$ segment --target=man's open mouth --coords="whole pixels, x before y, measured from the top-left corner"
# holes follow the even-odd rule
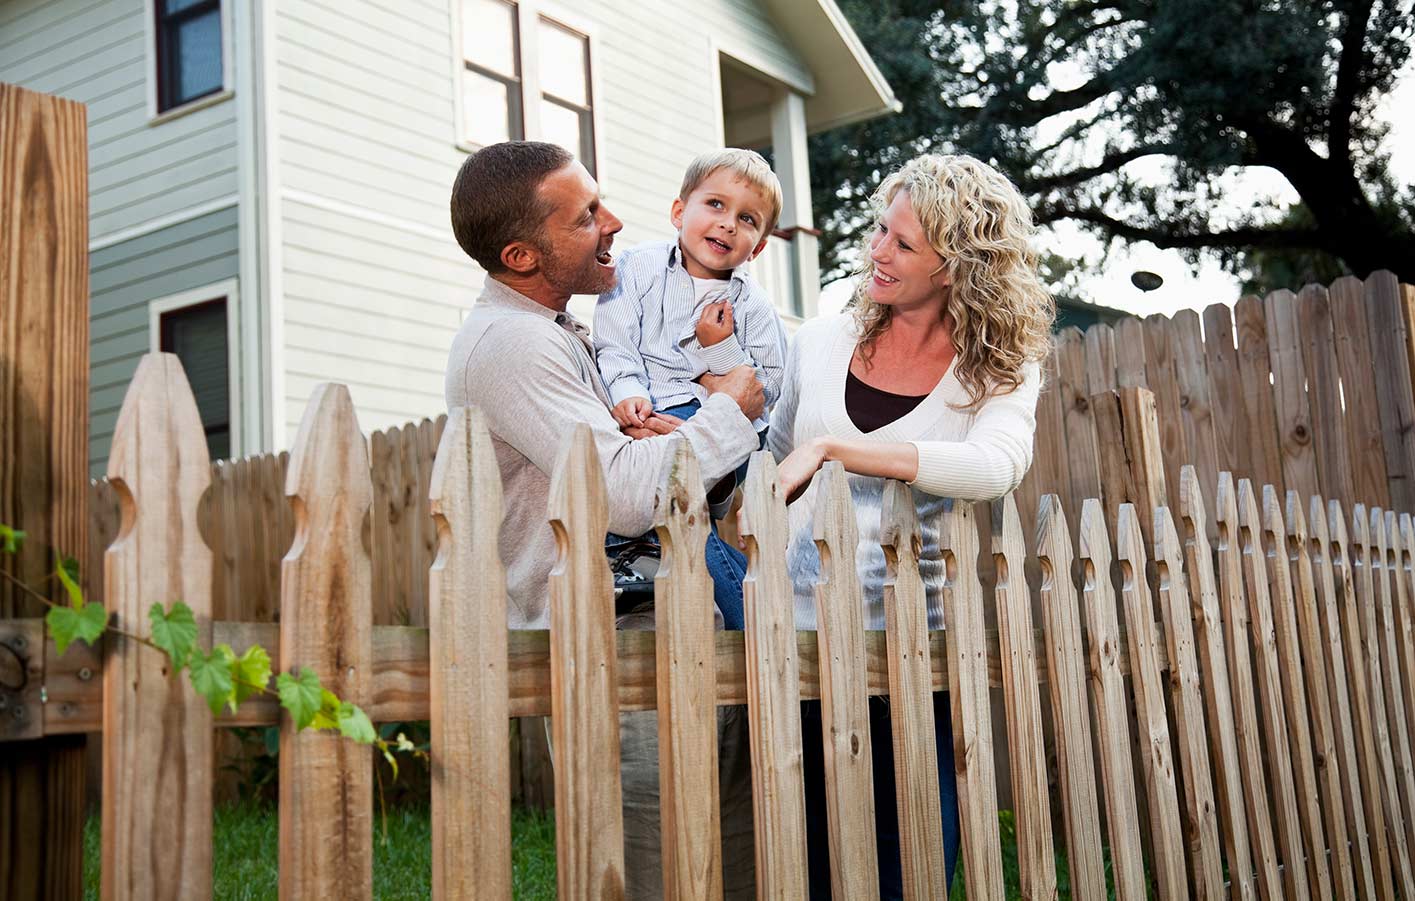
[[[598,254],[597,253],[596,260],[602,265],[609,266],[613,264],[612,254],[610,249],[606,249]]]

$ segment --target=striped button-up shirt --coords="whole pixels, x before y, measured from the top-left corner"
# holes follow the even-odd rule
[[[657,411],[694,400],[705,402],[708,392],[693,380],[707,372],[720,375],[741,364],[753,365],[762,384],[768,411],[780,395],[787,347],[786,335],[773,304],[759,284],[738,266],[725,286],[725,298],[733,305],[734,335],[706,348],[694,336],[695,290],[693,280],[681,262],[677,239],[641,244],[619,254],[617,287],[600,296],[594,315],[594,335],[598,366],[614,405],[629,397],[648,397]],[[753,424],[759,430],[767,426],[765,416]]]

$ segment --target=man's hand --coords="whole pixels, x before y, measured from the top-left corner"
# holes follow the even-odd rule
[[[643,427],[645,419],[652,415],[653,409],[651,401],[644,397],[629,397],[616,404],[611,411],[615,420],[621,428],[630,427]]]
[[[756,420],[763,415],[765,403],[764,392],[753,368],[744,364],[733,369],[722,377],[706,373],[699,377],[698,382],[711,394],[726,393],[735,401],[749,420]]]
[[[708,304],[695,328],[695,335],[700,345],[704,347],[715,345],[733,334],[734,325],[732,304],[725,300]]]
[[[670,434],[682,424],[683,420],[669,414],[661,413],[654,413],[644,419],[642,426],[621,426],[621,432],[635,440],[655,437]]]

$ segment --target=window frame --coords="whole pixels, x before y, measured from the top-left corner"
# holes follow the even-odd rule
[[[226,305],[229,430],[229,448],[232,459],[244,454],[242,421],[241,392],[242,379],[240,345],[239,316],[240,300],[237,279],[233,278],[148,301],[149,348],[152,353],[162,353],[162,319],[163,315],[223,300]]]
[[[163,54],[160,46],[162,30],[158,23],[158,7],[161,0],[144,0],[147,51],[146,70],[148,125],[157,125],[225,101],[234,96],[232,34],[233,36],[232,4],[226,0],[216,0],[221,30],[220,46],[222,81],[218,90],[166,109],[161,109],[162,71]]]
[[[593,174],[600,187],[601,193],[605,193],[605,160],[603,150],[603,120],[601,114],[602,95],[599,76],[600,44],[593,24],[552,0],[516,0],[515,5],[524,140],[544,140],[539,111],[544,95],[540,81],[539,27],[541,18],[586,38],[588,59],[587,88],[589,99],[589,122],[592,133],[590,144],[595,168]],[[465,135],[466,112],[462,97],[461,78],[469,63],[463,58],[461,44],[463,0],[449,0],[453,33],[451,44],[453,84],[454,127],[453,145],[467,154],[481,149],[482,145],[468,140]],[[574,106],[558,96],[554,102],[567,108]]]

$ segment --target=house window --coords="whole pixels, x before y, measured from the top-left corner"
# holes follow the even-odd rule
[[[160,350],[178,355],[194,394],[212,459],[223,459],[231,456],[231,403],[227,298],[221,298],[160,313]]]
[[[590,40],[587,35],[534,11],[534,0],[459,0],[461,20],[461,47],[458,59],[460,86],[460,141],[470,149],[506,140],[534,139],[559,144],[572,152],[593,175],[597,170],[596,160]]]
[[[154,0],[156,23],[157,75],[157,112],[161,113],[223,90],[222,28],[220,0]]]

